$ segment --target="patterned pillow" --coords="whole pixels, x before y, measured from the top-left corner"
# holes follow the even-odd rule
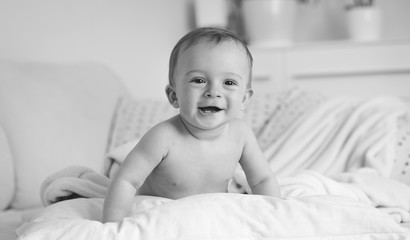
[[[391,178],[395,179],[410,185],[410,118],[402,118],[398,125],[398,130],[396,150],[396,158],[395,165],[392,172]]]
[[[266,118],[265,123],[255,133],[257,134],[257,138],[262,149],[266,149],[266,147],[275,142],[277,138],[281,136],[285,130],[297,121],[301,117],[312,109],[318,106],[328,98],[321,93],[310,91],[304,91],[299,88],[295,87],[281,93],[281,94],[276,97],[276,104],[273,105],[274,109]]]
[[[254,95],[251,100],[249,104],[241,117],[245,121],[246,121],[256,135],[260,131],[263,126],[268,122],[270,117],[277,107],[279,103],[279,97],[284,93],[263,93],[265,94]]]
[[[178,109],[173,108],[168,102],[159,100],[145,99],[119,98],[116,109],[113,117],[106,152],[110,152],[114,149],[130,141],[141,138],[149,129],[160,122],[177,114],[178,113]]]

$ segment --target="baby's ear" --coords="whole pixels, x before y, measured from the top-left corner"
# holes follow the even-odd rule
[[[170,104],[175,108],[179,108],[179,106],[177,98],[175,89],[173,85],[168,84],[166,87],[165,92],[166,90],[166,95]]]
[[[253,94],[253,90],[251,89],[247,89],[244,96],[242,103],[241,110],[245,110],[247,106],[250,101],[251,98]]]

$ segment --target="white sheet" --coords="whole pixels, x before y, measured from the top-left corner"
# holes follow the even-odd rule
[[[97,221],[101,215],[103,199],[77,199],[60,202],[50,206],[30,223],[24,225],[18,229],[19,239],[23,240],[42,239],[66,239],[87,240],[96,239],[100,240],[109,239],[155,239],[263,239],[383,239],[405,239],[410,236],[410,231],[403,228],[382,212],[365,204],[346,198],[329,195],[321,196],[309,196],[298,198],[277,199],[270,197],[251,195],[218,193],[197,195],[177,200],[171,200],[153,197],[139,197],[139,202],[135,203],[131,216],[118,223],[109,223],[103,224]]]

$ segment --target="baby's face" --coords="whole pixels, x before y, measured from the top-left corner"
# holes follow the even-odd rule
[[[250,65],[245,48],[234,42],[227,42],[216,45],[205,42],[200,42],[179,54],[179,59],[176,65],[174,75],[174,88],[177,100],[177,105],[180,109],[180,114],[186,122],[200,129],[212,129],[217,128],[236,118],[242,109],[244,109],[253,92],[247,88],[250,74]]]

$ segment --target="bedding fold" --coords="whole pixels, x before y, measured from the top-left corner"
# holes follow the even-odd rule
[[[72,166],[63,169],[49,176],[41,185],[40,193],[43,205],[46,206],[61,201],[69,199],[81,197],[86,198],[104,198],[107,192],[110,182],[110,180],[105,176],[96,172],[93,170],[86,167],[78,166]]]
[[[380,176],[376,170],[369,168],[363,168],[353,172],[348,172],[342,173],[333,178],[337,181],[351,186],[363,192],[367,196],[370,201],[372,206],[376,207],[389,215],[399,222],[410,222],[410,186],[396,180]]]

